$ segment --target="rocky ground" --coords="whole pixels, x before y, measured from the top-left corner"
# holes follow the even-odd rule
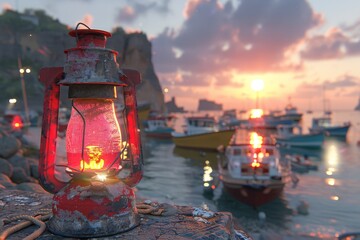
[[[38,181],[39,175],[38,170],[39,152],[38,147],[30,143],[24,136],[26,130],[20,131],[15,131],[5,124],[0,124],[0,189],[6,189],[28,191],[42,193],[46,193],[40,185]]]

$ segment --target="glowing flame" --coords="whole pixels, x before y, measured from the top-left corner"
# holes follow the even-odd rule
[[[252,132],[250,136],[250,143],[253,147],[254,148],[261,148],[263,141],[263,137],[259,135],[255,132]]]
[[[89,163],[88,163],[83,160],[80,161],[80,165],[82,169],[89,169],[93,170],[102,169],[104,166],[104,159],[101,158],[102,153],[102,149],[100,147],[96,146],[87,146],[86,149],[87,149],[87,153],[89,157]]]

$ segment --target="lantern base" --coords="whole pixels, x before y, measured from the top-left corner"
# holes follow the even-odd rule
[[[137,213],[134,191],[118,179],[109,179],[103,182],[79,178],[74,180],[53,196],[53,216],[47,223],[49,231],[57,235],[68,237],[73,237],[82,238],[108,236],[127,231],[139,225],[140,219]]]

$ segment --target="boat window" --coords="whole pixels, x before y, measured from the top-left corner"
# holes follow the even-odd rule
[[[242,153],[241,149],[234,149],[234,150],[233,154],[236,155],[241,155]]]
[[[268,155],[273,155],[274,153],[274,149],[269,148],[271,149],[266,149],[266,153],[270,154]]]

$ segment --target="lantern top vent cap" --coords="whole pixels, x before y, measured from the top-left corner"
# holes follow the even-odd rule
[[[107,38],[111,37],[111,33],[106,31],[95,29],[76,29],[69,32],[69,35],[76,38],[77,43],[77,47],[105,47]]]

